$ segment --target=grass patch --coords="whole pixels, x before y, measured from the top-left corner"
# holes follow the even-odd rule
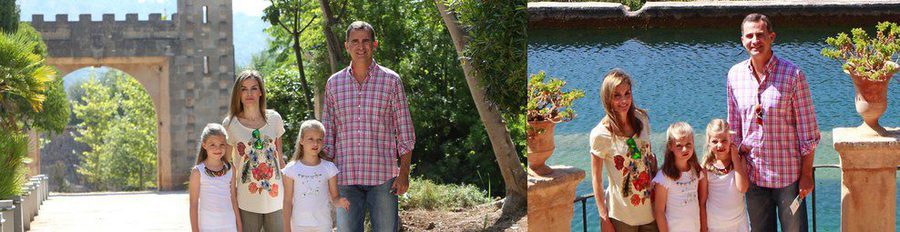
[[[436,209],[441,210],[465,208],[490,202],[493,199],[488,195],[487,191],[482,190],[473,185],[439,184],[429,180],[416,177],[411,179],[410,183],[410,187],[407,193],[399,199],[400,210],[423,209],[432,210]]]

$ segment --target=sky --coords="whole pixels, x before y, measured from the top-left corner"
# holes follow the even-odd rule
[[[33,14],[44,14],[44,21],[55,21],[55,14],[68,14],[69,21],[78,21],[78,14],[91,14],[94,21],[102,21],[102,14],[115,14],[116,20],[125,20],[126,13],[137,13],[139,20],[147,20],[149,13],[164,13],[169,16],[177,11],[177,0],[119,0],[112,4],[107,0],[16,0],[21,10],[20,17],[21,21],[31,21]],[[263,9],[271,4],[266,0],[232,0],[233,9],[235,54],[237,66],[243,66],[248,64],[252,55],[266,48],[269,37],[263,30],[270,25],[261,19]]]

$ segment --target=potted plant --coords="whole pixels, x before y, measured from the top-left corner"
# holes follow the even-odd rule
[[[840,33],[835,37],[830,37],[825,40],[832,47],[824,48],[821,52],[823,56],[844,62],[842,68],[851,77],[856,91],[855,100],[856,109],[863,119],[864,123],[859,128],[860,132],[867,134],[875,134],[884,136],[888,133],[877,121],[886,110],[887,104],[887,89],[891,78],[900,67],[896,61],[892,60],[900,49],[900,42],[897,38],[900,33],[900,28],[897,23],[889,22],[881,22],[876,27],[876,37],[870,37],[862,28],[855,28],[851,30],[852,38],[845,33]]]
[[[561,91],[566,82],[552,77],[548,82],[545,82],[545,73],[542,71],[530,76],[528,84],[528,100],[526,108],[527,127],[526,131],[527,139],[528,167],[534,173],[541,176],[551,174],[553,170],[546,166],[545,162],[552,154],[555,147],[553,135],[556,123],[572,121],[576,115],[571,107],[575,100],[584,97],[584,92],[577,89],[567,92]]]

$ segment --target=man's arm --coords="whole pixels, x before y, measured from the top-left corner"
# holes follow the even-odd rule
[[[402,83],[402,81],[398,78],[394,89],[395,93],[391,106],[394,106],[393,115],[394,125],[398,125],[397,130],[398,134],[397,136],[399,148],[400,172],[392,187],[397,195],[402,195],[407,191],[409,184],[409,177],[412,152],[415,142],[415,135],[408,103]]]
[[[801,165],[799,184],[799,194],[802,199],[814,190],[814,182],[812,179],[812,168],[814,161],[814,155],[815,149],[820,139],[820,136],[809,86],[804,73],[802,71],[798,71],[795,81],[795,90],[792,95],[792,110],[796,120],[796,128],[798,141],[800,145]]]
[[[734,89],[731,85],[730,81],[730,77],[726,76],[726,90],[727,120],[731,134],[731,139],[739,148],[743,148],[742,121],[742,115],[739,109],[736,98],[734,94]]]
[[[330,83],[326,84],[326,85],[322,110],[322,123],[325,128],[326,133],[323,142],[322,155],[323,153],[323,159],[333,162],[337,131],[336,131],[335,99],[330,90]]]

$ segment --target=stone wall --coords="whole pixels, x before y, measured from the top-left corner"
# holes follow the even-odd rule
[[[736,27],[747,14],[756,12],[765,14],[771,18],[776,26],[837,25],[872,25],[880,21],[900,21],[900,1],[753,1],[698,1],[694,2],[648,2],[640,10],[630,11],[627,6],[617,3],[583,2],[579,3],[559,2],[528,2],[529,28],[644,28],[667,27]]]
[[[138,20],[137,14],[126,14],[126,21],[116,21],[113,14],[104,14],[101,21],[92,21],[89,14],[79,15],[79,21],[68,21],[68,15],[56,15],[56,21],[45,21],[43,15],[33,15],[31,23],[41,34],[48,47],[48,63],[60,69],[63,75],[82,67],[95,66],[107,66],[119,69],[138,79],[153,99],[159,126],[158,133],[158,181],[161,190],[184,189],[194,162],[199,134],[205,124],[215,122],[220,123],[227,112],[235,66],[233,41],[231,1],[209,0],[177,0],[178,13],[167,20],[162,20],[162,14],[150,14],[147,20]]]

